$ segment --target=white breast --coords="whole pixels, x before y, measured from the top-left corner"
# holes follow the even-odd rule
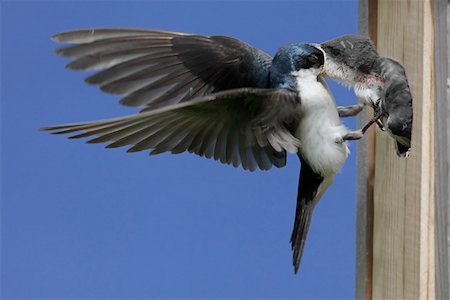
[[[297,85],[301,99],[303,114],[295,135],[301,140],[300,155],[306,160],[313,170],[324,177],[331,175],[339,171],[346,159],[349,153],[346,143],[337,143],[336,141],[348,132],[347,128],[341,124],[334,99],[325,82],[322,78],[314,76],[297,76]]]
[[[368,85],[367,82],[357,82],[354,86],[354,91],[360,102],[366,104],[371,105],[372,107],[376,106],[376,104],[382,95],[381,85]]]

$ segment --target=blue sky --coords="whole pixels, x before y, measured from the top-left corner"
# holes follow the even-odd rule
[[[299,274],[293,273],[289,240],[294,220],[299,164],[297,156],[291,155],[285,168],[251,173],[189,154],[149,156],[145,153],[126,154],[124,149],[103,149],[103,145],[90,145],[37,131],[39,127],[61,123],[99,119],[135,113],[137,110],[119,106],[117,97],[101,93],[97,88],[82,83],[86,73],[65,70],[66,59],[53,55],[55,45],[49,38],[55,33],[84,27],[131,27],[154,28],[211,35],[216,34],[237,37],[273,55],[279,47],[288,42],[319,42],[343,34],[357,32],[357,1],[249,1],[209,2],[204,1],[124,2],[113,1],[79,2],[24,2],[2,1],[1,7],[1,298],[108,298],[354,298],[356,144],[350,143],[352,153],[345,166],[316,208]],[[331,83],[338,104],[356,103],[353,92]],[[355,128],[355,120],[344,120],[348,127]]]

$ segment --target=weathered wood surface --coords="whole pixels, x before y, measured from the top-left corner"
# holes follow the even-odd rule
[[[434,226],[430,226],[434,221],[434,182],[434,117],[433,46],[434,38],[431,1],[378,1],[378,51],[382,55],[394,58],[403,64],[407,72],[413,96],[414,120],[413,125],[412,152],[410,157],[406,159],[398,158],[394,151],[393,140],[383,133],[377,132],[374,199],[374,216],[373,299],[433,299],[435,294],[434,271]]]
[[[450,114],[449,95],[447,90],[448,66],[448,34],[447,25],[449,14],[450,2],[442,0],[443,1],[435,1],[434,8],[434,44],[435,82],[436,100],[435,104],[436,128],[435,132],[436,166],[435,172],[436,182],[435,188],[436,194],[436,249],[435,253],[436,259],[436,295],[438,299],[450,299],[449,288],[450,284],[449,277],[449,254],[448,247],[450,246],[448,225],[449,217],[449,207],[448,203],[450,195],[450,190],[449,161],[450,163],[449,125]]]
[[[366,133],[366,137],[358,143],[358,170],[357,175],[358,179],[357,194],[357,224],[356,251],[357,255],[356,270],[356,299],[371,299],[372,293],[372,276],[373,236],[373,199],[374,179],[375,157],[375,127],[371,127]],[[359,0],[359,14],[358,29],[360,34],[370,37],[376,45],[377,25],[377,0]],[[358,118],[358,128],[362,128],[373,115],[372,109],[368,108],[365,113],[361,113]]]
[[[437,0],[389,1],[385,0],[360,0],[360,28],[364,29],[364,16],[368,25],[365,29],[375,41],[380,55],[394,58],[405,66],[413,95],[414,118],[412,152],[408,159],[398,158],[395,153],[393,141],[388,135],[378,130],[375,139],[369,138],[368,143],[361,145],[359,153],[366,151],[359,159],[358,228],[365,226],[366,230],[358,229],[357,250],[357,273],[356,296],[360,299],[448,299],[448,278],[447,229],[449,186],[449,149],[448,145],[449,101],[443,82],[447,76],[447,63],[445,56],[446,33],[445,16],[447,1]],[[373,195],[373,211],[370,210],[371,191]],[[375,24],[376,32],[370,32],[370,24]],[[374,170],[371,170],[371,158],[375,160]],[[373,191],[370,179],[372,175],[374,179]],[[373,228],[373,241],[370,240],[370,232]],[[373,212],[373,224],[370,219]],[[370,151],[375,147],[375,154]],[[368,203],[362,204],[365,199]]]

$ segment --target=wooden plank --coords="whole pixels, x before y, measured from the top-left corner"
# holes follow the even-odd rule
[[[373,233],[373,198],[375,158],[375,128],[370,128],[366,134],[366,138],[362,140],[358,143],[358,172],[357,176],[358,180],[357,189],[357,211],[356,254],[356,289],[355,293],[357,299],[371,299],[372,295],[372,279]],[[359,33],[363,35],[369,36],[376,45],[377,20],[377,0],[359,0]],[[358,118],[358,128],[362,128],[372,116],[374,111],[367,109],[365,113],[360,114]]]
[[[435,298],[435,265],[434,198],[435,194],[434,131],[434,66],[433,61],[434,51],[433,4],[431,0],[415,1],[380,1],[378,3],[377,48],[381,55],[391,57],[401,62],[406,67],[414,100],[414,118],[411,156],[406,159],[397,157],[394,150],[393,140],[384,133],[377,131],[374,200],[373,290],[372,297],[376,299],[431,299]]]
[[[448,80],[448,64],[445,57],[450,61],[450,43],[447,39],[447,34],[450,30],[450,21],[445,22],[445,17],[450,18],[450,3],[442,0],[428,1],[379,1],[379,8],[368,0],[360,0],[360,33],[368,34],[369,16],[374,16],[373,9],[377,10],[379,39],[378,48],[380,53],[397,59],[406,66],[414,98],[415,117],[412,156],[406,160],[399,160],[393,153],[392,139],[377,131],[375,180],[376,186],[374,191],[375,203],[373,275],[371,286],[370,261],[370,243],[363,243],[370,240],[370,224],[368,211],[370,206],[370,153],[372,146],[366,142],[359,145],[358,172],[358,201],[357,274],[356,295],[358,299],[383,298],[428,298],[449,299],[449,275],[450,232],[448,220],[450,212],[448,201],[450,193],[450,146],[450,76]],[[368,119],[364,114],[360,121]],[[375,139],[370,139],[369,143],[375,143]],[[364,231],[361,225],[366,225]]]
[[[367,147],[367,194],[366,198],[367,204],[367,217],[366,224],[368,232],[366,238],[367,255],[366,260],[367,269],[366,272],[366,299],[372,299],[373,291],[373,246],[374,210],[374,186],[375,182],[376,140],[376,126],[372,126],[366,133],[368,146]],[[378,25],[378,0],[369,0],[368,32],[369,36],[376,46],[377,45],[378,39],[378,35],[377,31]],[[366,119],[369,120],[373,117],[374,113],[372,109],[368,109]]]
[[[367,299],[366,293],[368,289],[367,285],[371,284],[371,276],[368,276],[368,270],[367,266],[368,258],[368,252],[371,247],[367,242],[367,236],[370,231],[367,225],[367,179],[368,175],[367,160],[367,153],[368,146],[367,139],[363,139],[358,142],[357,159],[357,163],[358,167],[357,172],[357,186],[356,209],[356,258],[355,295],[356,299]],[[368,13],[369,9],[368,4],[368,0],[359,0],[358,7],[358,30],[360,35],[368,36]],[[358,115],[358,128],[361,128],[368,120],[367,115],[363,113]]]
[[[449,2],[443,1],[436,1],[434,7],[435,49],[434,53],[435,57],[434,63],[435,65],[435,89],[436,93],[435,114],[435,122],[436,126],[435,135],[436,161],[435,172],[436,184],[435,188],[436,198],[436,271],[436,295],[438,299],[449,299],[449,267],[448,248],[449,246],[447,226],[448,222],[448,201],[450,194],[449,168],[450,156],[448,133],[448,119],[450,118],[447,89],[448,66],[447,55],[447,22]]]
[[[448,74],[447,83],[447,105],[448,103],[447,112],[447,128],[450,128],[450,70],[450,39],[448,36],[450,33],[450,0],[447,4],[447,31],[446,35],[447,39],[447,70]],[[447,241],[448,247],[447,246],[448,262],[448,276],[450,277],[450,204],[448,199],[447,203],[448,207],[447,208],[447,231],[448,237]],[[450,149],[448,154],[449,158],[449,167],[447,175],[450,182],[450,180]],[[450,148],[450,135],[450,130],[447,130],[447,139]],[[448,188],[449,186],[449,200],[450,198],[450,184],[449,182]],[[450,285],[450,278],[449,279],[449,287]],[[446,299],[450,298],[450,296]],[[450,295],[450,290],[449,293]]]

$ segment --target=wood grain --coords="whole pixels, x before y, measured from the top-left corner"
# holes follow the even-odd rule
[[[448,43],[448,39],[449,25],[447,19],[450,15],[450,2],[446,1],[435,1],[433,14],[434,26],[435,47],[434,52],[436,101],[435,102],[435,135],[436,163],[435,173],[436,183],[435,187],[436,219],[436,247],[435,251],[436,261],[436,295],[437,299],[450,299],[449,288],[450,284],[449,277],[449,236],[450,232],[447,227],[449,223],[449,207],[448,202],[450,195],[450,185],[449,166],[450,158],[448,121],[450,118],[449,108],[450,110],[447,81],[448,75],[448,59],[450,59]]]
[[[408,75],[413,97],[414,118],[411,156],[406,159],[396,156],[392,138],[377,130],[374,199],[373,289],[372,298],[377,299],[435,299],[434,226],[435,167],[434,158],[434,98],[434,31],[432,13],[433,4],[431,0],[415,1],[380,1],[378,3],[377,48],[381,55],[394,58],[404,65]]]
[[[371,299],[372,295],[372,289],[373,225],[373,199],[375,152],[375,128],[371,127],[366,133],[366,137],[358,143],[358,172],[357,176],[358,180],[357,191],[357,214],[356,251],[357,255],[356,268],[356,299]],[[377,0],[359,0],[359,34],[369,36],[376,45],[377,19]],[[361,113],[358,117],[358,128],[362,128],[372,117],[373,113],[372,109],[366,109],[365,113]]]

